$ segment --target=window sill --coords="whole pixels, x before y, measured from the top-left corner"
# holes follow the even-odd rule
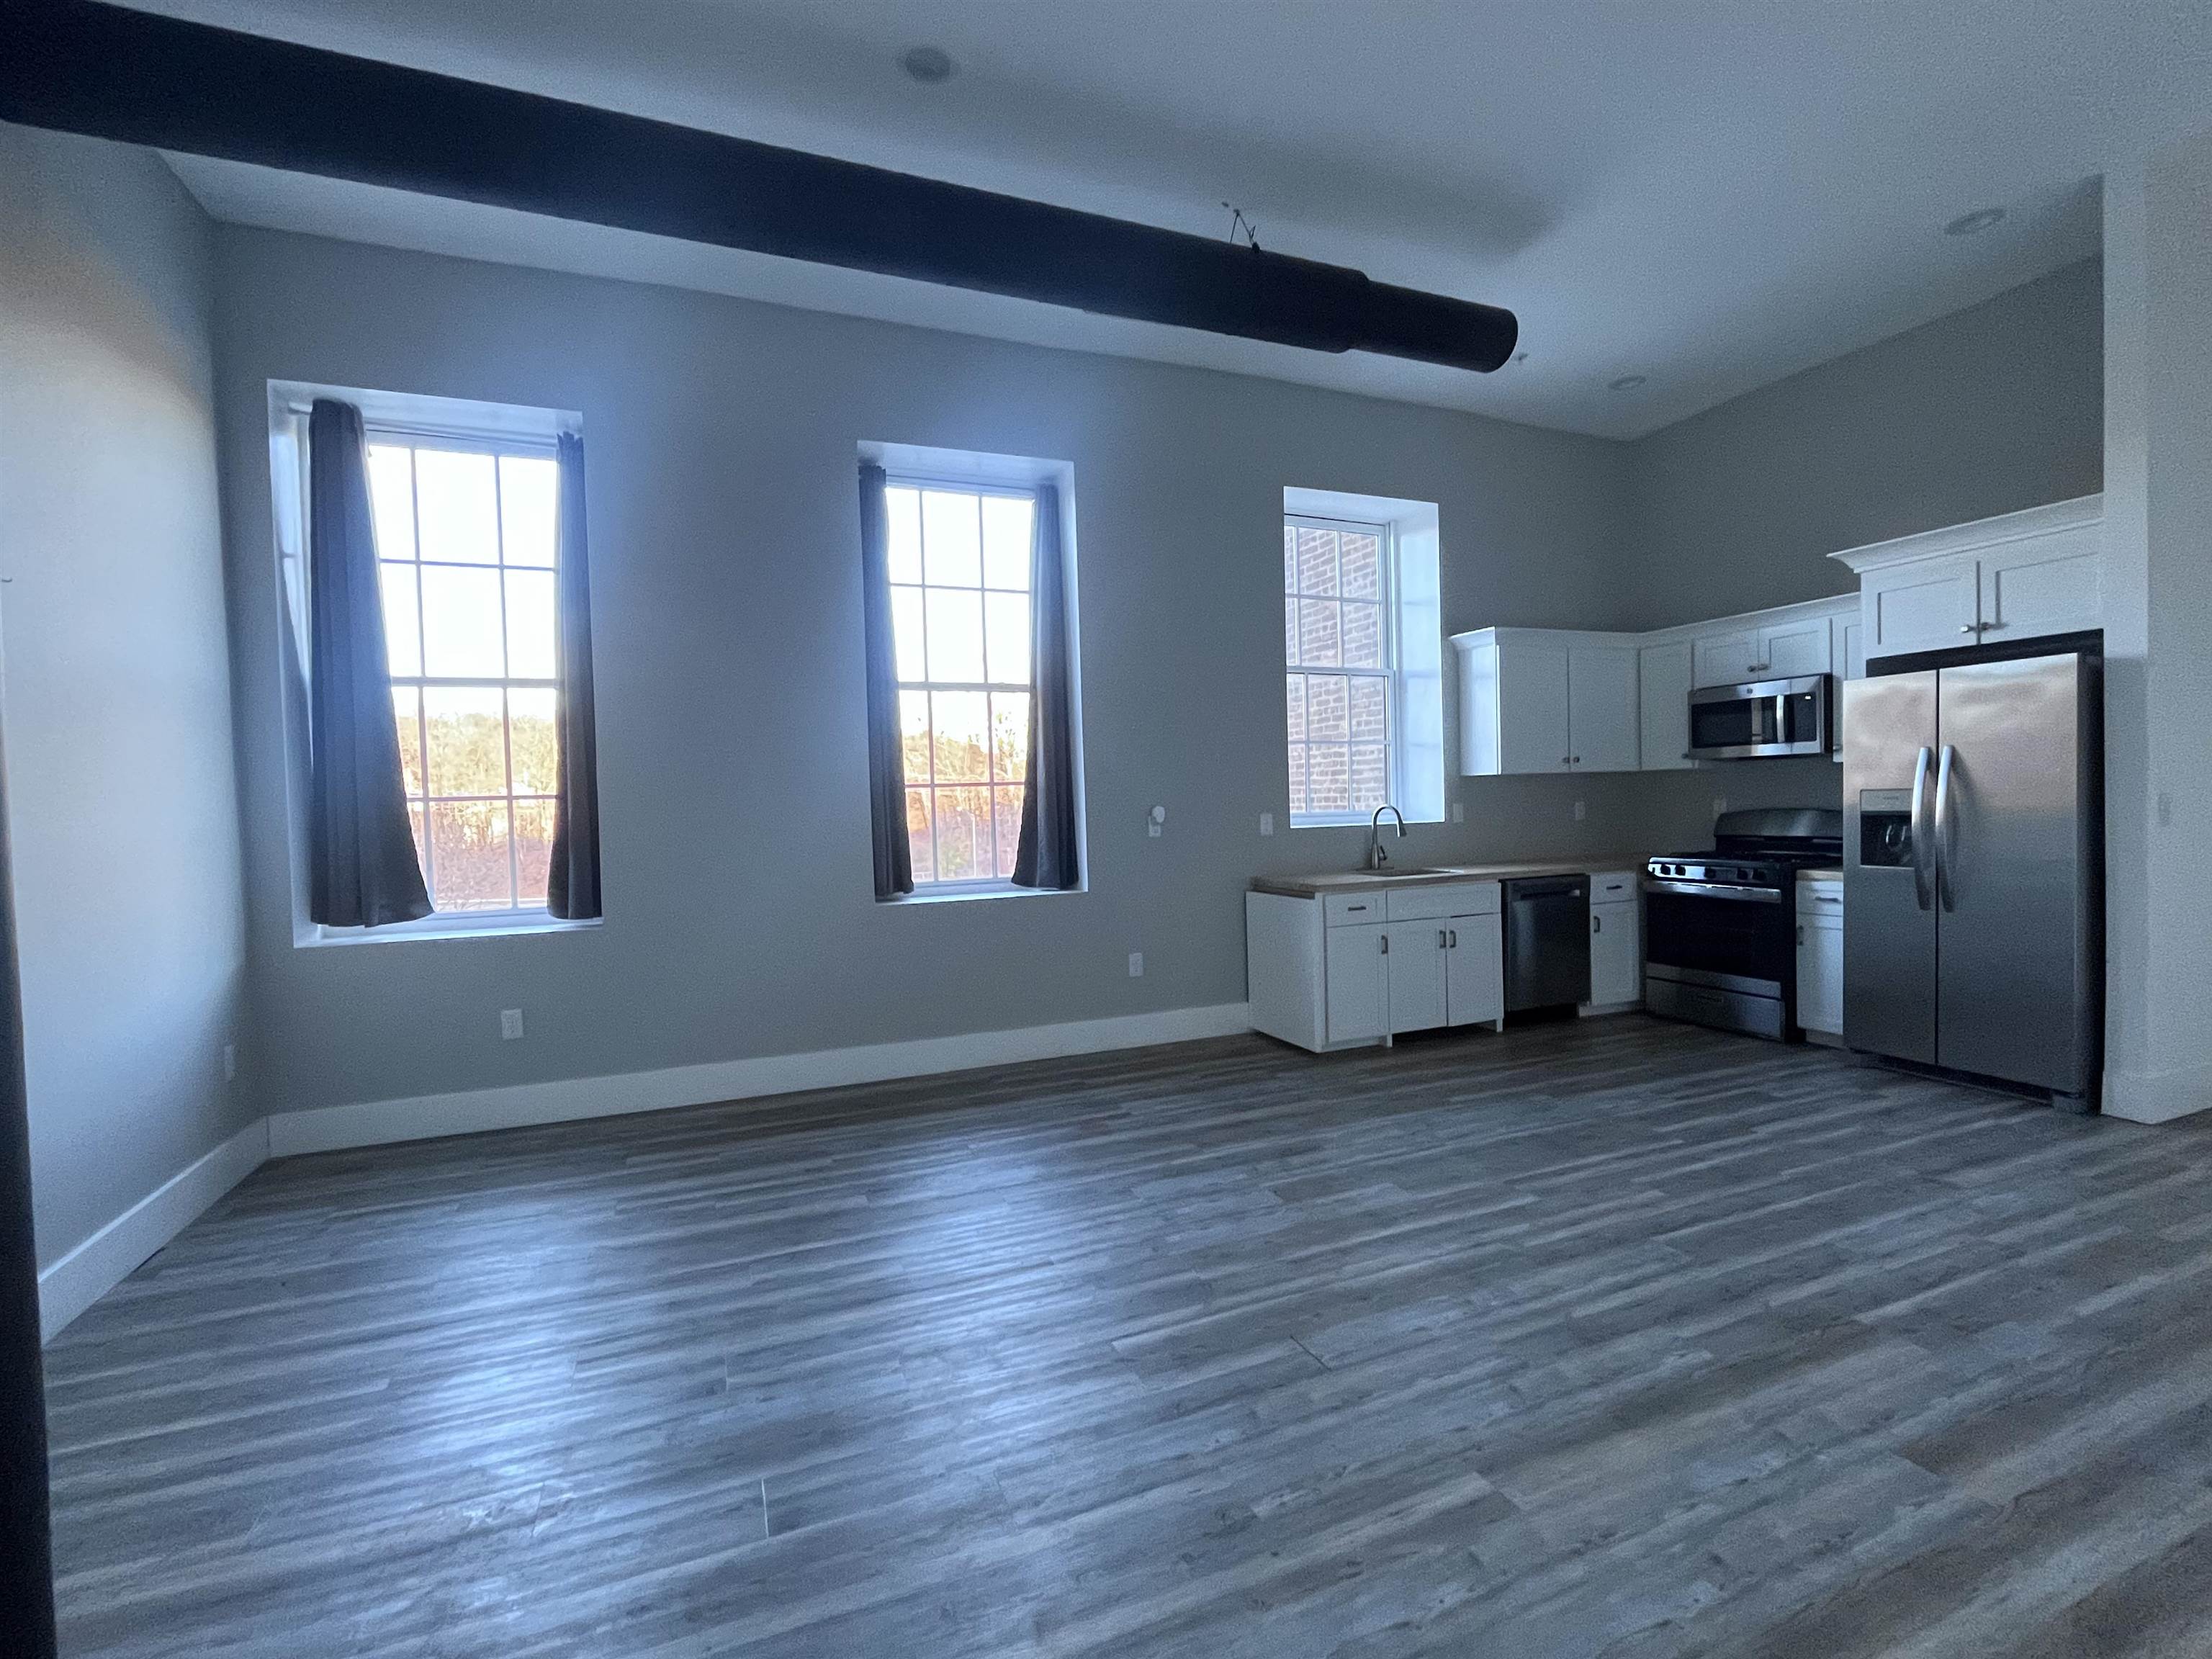
[[[922,887],[913,892],[876,901],[884,907],[933,906],[968,901],[1017,898],[1067,896],[1081,893],[1085,889],[1048,889],[1017,886],[1008,882],[957,886]]]
[[[1371,825],[1370,817],[1365,813],[1355,816],[1292,816],[1289,821],[1291,830],[1343,828],[1369,829]],[[1408,812],[1402,820],[1408,828],[1424,824],[1442,823],[1444,820],[1442,815],[1425,817]],[[1383,822],[1387,827],[1391,822],[1386,818]]]
[[[295,948],[313,949],[412,941],[498,938],[578,932],[600,927],[604,918],[574,920],[555,918],[544,912],[514,912],[467,917],[433,915],[421,920],[370,929],[334,928],[310,925],[295,937]]]

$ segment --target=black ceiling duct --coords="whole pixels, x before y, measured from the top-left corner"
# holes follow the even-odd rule
[[[0,53],[0,119],[449,198],[1334,353],[1358,349],[1488,373],[1512,354],[1519,327],[1510,311],[1373,282],[1352,270],[532,94],[83,0],[8,0]]]

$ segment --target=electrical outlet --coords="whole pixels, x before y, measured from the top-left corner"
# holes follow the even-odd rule
[[[520,1008],[501,1010],[500,1015],[501,1036],[503,1041],[514,1041],[521,1039],[524,1035],[523,1012]]]
[[[1274,833],[1274,815],[1271,812],[1263,812],[1259,816],[1260,835],[1264,837],[1272,837]]]
[[[1454,801],[1451,807],[1451,820],[1455,823],[1465,823],[1465,806],[1463,802]]]
[[[1142,952],[1131,952],[1128,957],[1128,975],[1133,978],[1142,978],[1145,969],[1145,959]]]
[[[1573,805],[1573,817],[1577,823],[1586,820],[1586,803],[1577,799]]]
[[[1712,801],[1712,811],[1716,818],[1727,811],[1728,803],[1725,797],[1715,797]]]
[[[226,1082],[234,1081],[237,1072],[237,1054],[235,1044],[228,1042],[223,1045],[222,1054],[223,1076]]]
[[[2156,795],[2156,821],[2160,827],[2169,827],[2172,820],[2172,799],[2170,793],[2161,792]]]

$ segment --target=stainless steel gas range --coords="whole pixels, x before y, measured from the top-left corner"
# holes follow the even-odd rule
[[[1715,847],[1709,851],[1659,855],[1648,860],[1643,881],[1645,1006],[1651,1013],[1780,1041],[1797,1040],[1793,891],[1797,871],[1841,861],[1842,814],[1823,809],[1753,809],[1725,813],[1717,822]]]

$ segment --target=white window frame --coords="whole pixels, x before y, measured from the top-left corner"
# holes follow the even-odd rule
[[[886,469],[885,487],[1028,500],[1037,512],[1039,485]],[[914,890],[892,902],[1033,895],[1045,890],[1018,886],[1009,878],[995,877],[915,882]],[[902,696],[908,690],[984,693],[1009,690],[1010,687],[988,682],[975,683],[928,680],[912,682],[895,679],[895,690]],[[933,744],[933,769],[931,781],[919,787],[908,781],[907,787],[924,787],[932,793],[932,835],[935,834],[936,811],[933,795],[939,787],[975,787],[953,785],[939,786],[934,782]],[[1031,675],[1028,685],[1030,720],[1036,719],[1035,638],[1031,640]],[[1036,577],[1033,561],[1030,592],[1033,596]],[[935,868],[935,850],[933,845],[931,864]]]
[[[1386,732],[1384,798],[1393,804],[1406,772],[1405,737],[1407,727],[1401,647],[1397,536],[1392,522],[1285,511],[1281,518],[1284,527],[1339,531],[1350,530],[1376,535],[1381,542],[1381,593],[1385,666],[1380,669],[1299,665],[1290,664],[1286,649],[1284,673],[1378,678],[1385,681]],[[1289,812],[1291,829],[1325,828],[1369,824],[1373,811],[1346,811]],[[1290,738],[1285,717],[1282,746],[1287,791]],[[1280,597],[1286,606],[1297,595],[1285,588]],[[1295,621],[1286,611],[1286,623]]]
[[[309,489],[307,417],[314,397],[334,397],[362,409],[365,445],[385,441],[486,453],[556,458],[558,434],[580,431],[580,418],[574,412],[273,380],[269,386],[279,593],[301,667],[311,673],[306,571]],[[604,918],[559,919],[542,904],[496,910],[435,911],[422,918],[369,927],[334,927],[307,921],[303,909],[295,910],[295,948],[573,932],[599,928]],[[466,679],[430,676],[441,685],[548,686],[558,695],[558,679]],[[394,682],[420,685],[425,676]],[[304,891],[295,892],[295,903],[304,905]],[[304,761],[305,732],[297,742]],[[301,797],[292,810],[305,811]],[[510,828],[510,861],[515,856]]]

